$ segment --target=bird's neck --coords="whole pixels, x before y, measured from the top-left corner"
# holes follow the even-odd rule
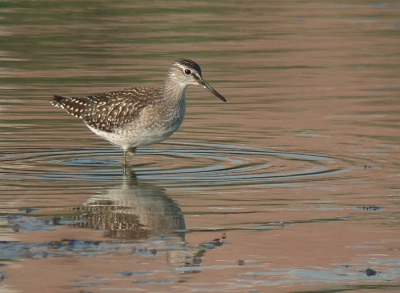
[[[177,103],[179,104],[183,102],[184,102],[186,93],[187,85],[183,84],[180,82],[171,78],[167,78],[167,79],[164,84],[162,95],[163,95],[163,100],[168,103],[173,104]]]

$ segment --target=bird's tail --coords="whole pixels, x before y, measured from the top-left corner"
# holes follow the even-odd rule
[[[56,95],[54,95],[53,99],[50,101],[51,105],[55,106],[56,107],[64,109],[65,108],[63,104],[63,101],[67,99],[69,98],[67,98],[62,96]]]
[[[57,95],[54,95],[53,99],[50,101],[51,105],[65,110],[70,114],[78,118],[82,118],[82,116],[85,111],[86,103],[82,100],[78,98],[70,97],[65,97]]]

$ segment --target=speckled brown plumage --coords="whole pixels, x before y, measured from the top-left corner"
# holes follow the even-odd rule
[[[170,68],[162,88],[147,87],[134,87],[106,93],[80,97],[66,97],[55,95],[51,104],[66,111],[72,115],[83,120],[90,130],[112,143],[122,148],[124,152],[123,163],[125,172],[127,150],[134,151],[136,147],[158,143],[172,135],[180,126],[184,118],[186,106],[186,88],[190,85],[199,85],[206,89],[225,102],[225,98],[212,88],[202,77],[200,65],[191,60],[182,58],[175,61]]]
[[[139,117],[144,108],[154,104],[162,98],[162,89],[149,87],[137,87],[133,88],[127,88],[122,90],[82,97],[64,97],[55,95],[51,105],[64,109],[70,114],[83,120],[87,125],[99,130],[107,132],[113,132],[117,129],[133,121]]]

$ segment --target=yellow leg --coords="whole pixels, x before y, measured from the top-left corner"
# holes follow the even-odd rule
[[[126,157],[127,153],[126,155],[126,150],[123,150],[123,160],[122,164],[125,169],[126,166]]]
[[[125,176],[127,169],[127,153],[131,154],[129,155],[134,155],[135,153],[136,148],[134,147],[131,148],[127,150],[123,150],[123,173]]]

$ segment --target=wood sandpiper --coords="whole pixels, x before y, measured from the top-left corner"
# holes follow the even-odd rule
[[[87,127],[96,134],[123,149],[123,169],[126,173],[126,160],[127,152],[134,154],[136,148],[161,142],[173,134],[181,125],[185,115],[186,105],[186,90],[189,85],[199,85],[206,89],[226,103],[226,99],[210,86],[202,77],[200,65],[191,60],[182,58],[173,62],[169,70],[163,86],[158,88],[152,87],[138,87],[128,88],[116,91],[82,97],[66,97],[55,95],[51,103],[52,105],[65,110],[70,114],[83,120]]]

